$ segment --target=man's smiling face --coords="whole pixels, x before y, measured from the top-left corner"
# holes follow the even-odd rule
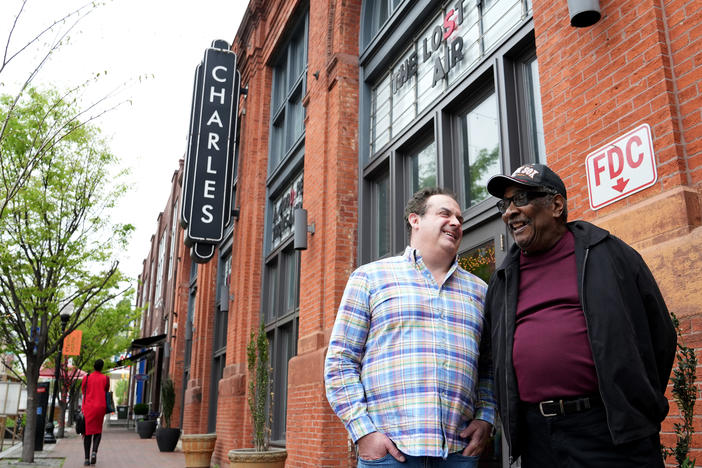
[[[562,198],[559,194],[550,198],[543,197],[534,199],[522,207],[517,207],[514,203],[510,203],[502,217],[517,245],[524,253],[537,253],[550,249],[560,239],[566,227],[559,219],[563,209]],[[506,188],[503,198],[510,199],[519,191],[525,191],[522,187],[511,186]]]
[[[450,262],[456,256],[462,237],[462,230],[461,226],[463,221],[459,205],[451,196],[438,194],[427,198],[425,215],[412,214],[410,219],[413,229],[411,244],[420,251],[423,257],[436,255]]]

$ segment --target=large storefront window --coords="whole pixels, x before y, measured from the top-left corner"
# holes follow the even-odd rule
[[[505,253],[504,227],[485,185],[492,175],[509,172],[524,162],[545,161],[539,82],[530,0],[451,0],[433,3],[433,11],[425,4],[401,4],[397,15],[390,14],[381,34],[362,52],[361,76],[368,77],[361,89],[362,113],[359,162],[361,178],[361,206],[370,216],[359,215],[360,263],[400,253],[408,240],[401,214],[407,199],[419,188],[437,185],[451,189],[457,194],[463,209],[465,238],[478,228],[489,230],[468,241],[476,246],[490,238],[495,243],[494,256],[498,263]],[[412,33],[402,29],[406,25],[413,25]]]
[[[263,275],[261,320],[264,325],[270,347],[270,365],[272,369],[272,378],[267,411],[271,421],[271,444],[284,445],[286,440],[287,378],[288,361],[296,355],[299,315],[300,253],[293,249],[293,230],[295,209],[302,208],[305,126],[305,111],[302,101],[306,88],[308,25],[307,15],[303,15],[294,25],[286,43],[282,44],[273,71],[273,82],[271,112],[271,130],[269,154],[269,175],[267,183],[267,220],[265,228],[266,255]]]
[[[377,176],[372,182],[371,195],[371,240],[373,255],[374,258],[380,258],[386,256],[391,252],[390,247],[390,192],[389,175],[387,171],[383,171],[381,175]]]
[[[286,436],[287,371],[289,360],[296,355],[296,348],[299,317],[299,253],[293,249],[289,241],[285,247],[269,257],[265,266],[266,284],[264,288],[264,313],[265,327],[270,347],[271,368],[273,369],[272,379],[271,400],[269,404],[269,409],[272,413],[271,441],[279,445],[284,445]]]
[[[433,140],[408,157],[409,180],[407,198],[419,190],[426,187],[433,187],[437,185],[437,169],[436,146]]]
[[[460,149],[462,154],[463,178],[461,185],[464,189],[464,196],[463,205],[468,208],[484,200],[489,196],[486,189],[487,182],[490,177],[501,172],[497,110],[496,94],[492,92],[460,117],[460,128],[461,144]]]
[[[296,355],[296,349],[299,309],[300,254],[293,247],[294,209],[302,207],[303,193],[303,174],[299,173],[289,181],[270,203],[269,208],[271,215],[268,231],[270,235],[269,253],[265,264],[262,309],[262,317],[270,346],[271,369],[273,369],[271,398],[268,409],[272,416],[271,439],[277,445],[285,445],[286,429],[287,376],[288,361]]]
[[[271,441],[279,445],[285,444],[286,435],[287,372],[288,361],[296,355],[296,348],[299,317],[299,253],[292,249],[292,245],[288,244],[285,248],[269,258],[266,264],[266,276],[271,285],[276,285],[277,291],[266,295],[265,313],[265,327],[270,347],[271,366],[273,370],[271,385],[271,401],[269,401],[269,410],[272,414]]]

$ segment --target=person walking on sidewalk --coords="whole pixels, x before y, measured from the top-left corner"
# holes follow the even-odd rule
[[[109,390],[109,378],[101,372],[104,366],[104,360],[98,359],[94,364],[95,371],[91,373],[83,379],[82,385],[83,401],[82,409],[85,419],[85,433],[83,436],[83,440],[85,459],[84,465],[96,464],[96,456],[101,439],[103,423],[106,412],[106,394]]]

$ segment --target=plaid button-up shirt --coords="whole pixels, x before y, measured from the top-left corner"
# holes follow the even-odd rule
[[[325,380],[327,397],[334,411],[344,423],[354,442],[368,433],[379,431],[388,436],[404,454],[415,456],[445,457],[464,448],[468,443],[458,435],[471,419],[482,419],[494,425],[496,407],[492,367],[486,355],[480,360],[480,344],[484,324],[483,305],[487,284],[454,263],[443,284],[439,286],[415,249],[408,247],[404,255],[381,260],[359,267],[349,278],[331,336],[325,364]]]

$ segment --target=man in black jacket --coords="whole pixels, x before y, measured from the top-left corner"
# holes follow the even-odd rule
[[[492,276],[486,298],[485,312],[491,332],[493,358],[499,408],[512,460],[521,455],[523,468],[578,467],[663,467],[659,437],[660,425],[668,411],[668,401],[664,394],[673,363],[676,346],[676,333],[663,298],[647,265],[635,250],[606,231],[584,221],[567,222],[567,191],[560,177],[545,165],[529,164],[519,168],[510,176],[499,175],[491,178],[487,186],[489,192],[500,199],[497,205],[515,242],[503,263]]]

